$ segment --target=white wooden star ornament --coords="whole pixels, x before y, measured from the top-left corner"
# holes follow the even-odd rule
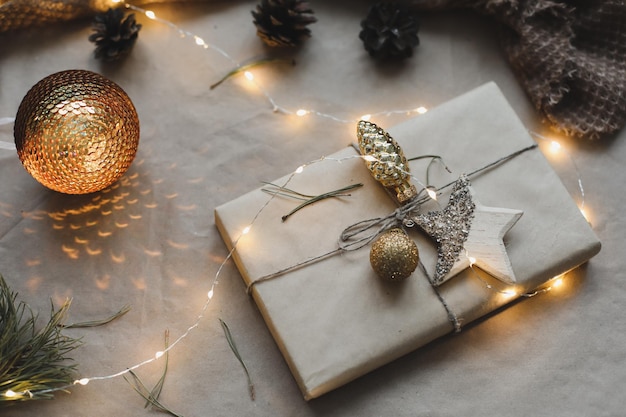
[[[440,285],[473,264],[501,281],[511,284],[517,282],[503,240],[505,234],[513,227],[523,214],[520,210],[484,206],[476,200],[473,190],[467,177],[461,176],[455,183],[448,205],[442,211],[433,211],[410,218],[437,242],[438,250],[438,257],[433,280],[433,285]]]

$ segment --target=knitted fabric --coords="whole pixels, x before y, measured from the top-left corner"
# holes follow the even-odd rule
[[[105,0],[0,0],[0,35],[4,32],[48,24],[64,22],[76,19],[84,18],[93,16],[97,12],[105,12],[109,6]]]
[[[503,37],[504,48],[514,70],[536,108],[540,110],[555,129],[569,135],[594,139],[612,134],[621,128],[626,121],[626,6],[623,1],[610,0],[606,1],[592,0],[588,1],[553,2],[542,0],[520,1],[493,0],[483,6],[485,11],[493,15],[504,24]]]
[[[626,124],[626,3],[618,0],[414,0],[410,4],[421,10],[439,10],[455,8],[472,8],[481,13],[491,16],[501,24],[501,38],[505,52],[515,73],[534,105],[556,131],[572,136],[593,139],[613,135]]]

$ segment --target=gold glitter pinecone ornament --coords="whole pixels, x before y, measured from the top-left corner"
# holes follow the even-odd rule
[[[128,96],[117,84],[98,74],[83,70],[68,70],[49,75],[31,88],[21,102],[15,119],[14,136],[18,155],[25,169],[41,184],[53,190],[70,194],[85,194],[101,190],[111,185],[125,173],[135,157],[139,140],[139,120],[133,104]]]
[[[402,149],[394,139],[386,131],[375,124],[367,121],[362,120],[357,123],[357,136],[360,151],[362,155],[372,157],[374,160],[366,159],[366,164],[373,177],[384,186],[394,190],[399,203],[403,204],[407,202],[417,195],[417,191],[414,185],[410,184],[410,178],[409,165]]]
[[[417,267],[419,260],[419,254],[418,249],[415,243],[402,229],[394,228],[384,233],[372,244],[370,252],[370,262],[372,267],[379,277],[388,281],[401,281],[409,277]]]

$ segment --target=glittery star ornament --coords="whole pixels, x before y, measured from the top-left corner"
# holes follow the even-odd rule
[[[433,281],[433,285],[439,285],[473,264],[505,283],[515,283],[515,276],[503,240],[504,235],[512,228],[522,215],[523,211],[503,208],[488,207],[481,204],[476,200],[468,179],[463,175],[455,183],[447,206],[442,210],[414,216],[412,220],[437,242],[438,250],[438,257]]]
[[[359,148],[362,155],[369,157],[365,159],[367,166],[373,177],[385,187],[393,189],[399,202],[403,204],[418,194],[416,188],[410,182],[410,175],[408,162],[401,148],[393,138],[384,130],[373,123],[361,120],[357,125],[357,136]]]
[[[18,156],[26,170],[43,185],[53,190],[69,194],[85,194],[101,190],[113,184],[127,171],[135,156],[139,140],[139,122],[136,111],[129,97],[117,84],[98,74],[82,70],[70,70],[56,73],[43,79],[30,89],[19,106],[15,121],[14,134]]]
[[[377,274],[381,278],[388,281],[401,281],[409,277],[417,267],[419,259],[419,254],[418,249],[415,243],[402,229],[394,228],[382,234],[372,245],[370,252],[370,262],[373,269]]]

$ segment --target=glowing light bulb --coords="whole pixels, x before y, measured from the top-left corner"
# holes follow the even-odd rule
[[[365,121],[369,121],[371,119],[372,115],[370,114],[365,114],[361,116],[360,119],[361,120]]]
[[[295,171],[296,174],[299,174],[303,172],[304,168],[304,166],[299,166]]]
[[[476,258],[472,257],[473,256],[468,256],[468,260],[470,264],[470,268],[471,267],[476,263]]]
[[[76,379],[75,384],[86,385],[90,382],[89,378],[83,378],[78,380],[77,381]]]
[[[4,396],[8,398],[13,398],[17,397],[18,394],[14,392],[15,391],[9,389],[5,392]]]
[[[550,148],[553,153],[557,153],[561,148],[561,144],[555,141],[551,141],[550,146]]]
[[[212,299],[212,298],[214,294],[214,292],[212,288],[211,291],[210,289],[207,295],[208,299]]]
[[[154,20],[156,17],[155,13],[153,11],[149,10],[147,10],[144,15],[150,19]]]
[[[195,43],[199,46],[203,46],[205,45],[205,41],[201,38],[197,36],[195,36],[194,39],[195,39]]]
[[[368,162],[376,162],[377,160],[374,156],[370,155],[365,155],[361,157]]]
[[[250,226],[246,226],[242,231],[242,235],[244,235],[249,233],[251,227]]]
[[[414,110],[419,114],[423,114],[427,112],[428,110],[428,109],[422,106],[419,107]]]
[[[591,222],[590,221],[589,215],[584,207],[580,207],[579,209],[581,213],[586,220],[587,222]]]
[[[552,284],[553,289],[554,288],[557,288],[563,285],[563,280],[562,276],[560,276],[556,278]]]
[[[164,352],[162,351],[157,351],[155,354],[155,359],[157,359],[161,358],[164,354]]]
[[[247,71],[245,71],[244,74],[245,78],[249,80],[249,81],[253,81],[254,80],[254,76],[251,72]]]
[[[502,291],[502,294],[508,297],[512,297],[517,295],[517,292],[513,290],[506,290]]]
[[[304,109],[300,109],[296,111],[296,115],[300,117],[304,116],[308,114],[308,111]]]
[[[428,187],[427,192],[430,198],[436,201],[437,199],[437,195],[436,191]]]

